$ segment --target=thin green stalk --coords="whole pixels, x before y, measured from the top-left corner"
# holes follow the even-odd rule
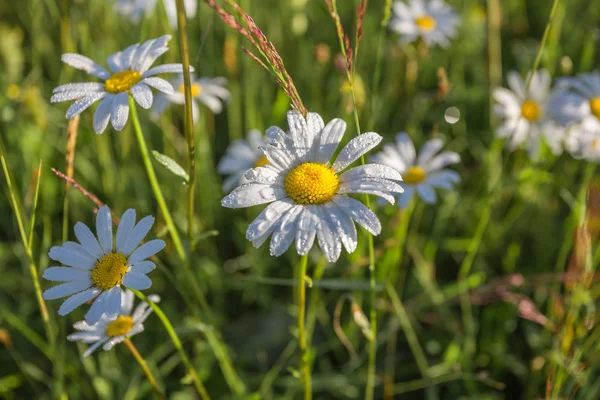
[[[554,0],[549,17],[548,21],[545,28],[534,62],[531,72],[528,77],[526,83],[526,89],[528,90],[532,80],[533,76],[533,72],[536,71],[541,61],[542,56],[545,45],[548,38],[551,26],[555,16],[556,11],[558,7],[559,0]]]
[[[189,167],[188,173],[189,177],[188,192],[188,238],[190,249],[190,263],[192,259],[191,254],[193,254],[195,246],[194,235],[194,203],[195,181],[196,170],[195,165],[195,138],[193,130],[193,122],[192,99],[189,54],[187,32],[187,22],[185,9],[183,0],[176,0],[178,32],[180,51],[183,67],[184,92],[185,100],[185,119],[184,130],[188,145]]]
[[[186,256],[184,248],[182,244],[181,239],[173,221],[172,217],[167,205],[154,170],[149,152],[145,140],[139,121],[136,109],[136,105],[132,95],[129,98],[130,111],[133,123],[135,133],[149,180],[158,204],[166,223],[170,234],[179,257],[183,260],[185,260]]]
[[[301,257],[298,275],[298,316],[297,320],[298,330],[298,337],[300,352],[301,362],[300,366],[301,368],[304,386],[304,399],[308,400],[312,399],[312,390],[311,371],[308,356],[305,329],[306,301],[306,284],[305,280],[308,261],[308,254]]]
[[[167,316],[157,304],[148,300],[144,294],[137,290],[133,290],[134,294],[149,305],[160,319],[167,332],[180,355],[181,359],[188,371],[189,376],[191,377],[195,387],[202,399],[210,399],[210,397],[191,362],[184,350],[180,339]]]
[[[496,88],[500,86],[502,82],[502,65],[501,42],[501,13],[500,0],[487,0],[488,30],[488,54],[489,66],[488,70],[489,78],[489,85],[490,93]],[[490,95],[490,100],[489,109],[492,109],[494,100]],[[493,114],[490,111],[490,126],[492,123]]]
[[[32,249],[33,240],[34,226],[35,228],[36,212],[38,203],[41,178],[42,165],[43,163],[41,159],[38,168],[37,179],[32,210],[33,210],[30,218],[29,231],[27,246]]]
[[[424,352],[419,342],[416,334],[413,328],[409,318],[403,305],[391,283],[388,282],[386,286],[388,294],[400,323],[405,334],[410,348],[416,361],[417,365],[422,376],[426,379],[430,378],[429,373],[429,366]]]
[[[135,346],[128,337],[124,341],[124,342],[142,369],[154,391],[159,399],[164,399],[164,396],[158,386],[155,379],[147,365],[146,361],[141,355]]]

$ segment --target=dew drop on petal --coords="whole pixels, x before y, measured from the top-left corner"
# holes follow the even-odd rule
[[[265,218],[270,221],[274,221],[275,220],[279,217],[279,214],[275,209],[271,208],[270,208],[265,210]]]

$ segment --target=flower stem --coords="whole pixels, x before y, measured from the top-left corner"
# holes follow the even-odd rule
[[[149,369],[145,360],[138,351],[134,344],[133,344],[129,338],[125,338],[124,342],[140,366],[141,367],[154,391],[157,395],[160,400],[165,399],[157,384],[150,370]]]
[[[307,400],[312,399],[312,391],[311,372],[308,357],[306,340],[305,327],[306,303],[306,284],[305,279],[308,260],[308,255],[304,255],[301,259],[298,275],[298,318],[297,322],[298,328],[298,336],[301,360],[301,368],[304,386],[304,399]]]
[[[190,249],[190,256],[193,252],[195,247],[194,234],[194,203],[195,181],[196,170],[195,165],[195,138],[193,130],[193,118],[191,85],[189,53],[188,46],[186,14],[183,0],[176,0],[178,33],[179,37],[180,55],[182,60],[183,68],[184,91],[185,101],[185,119],[184,130],[188,145],[189,167],[188,173],[189,177],[188,190],[188,238]]]
[[[136,296],[148,304],[158,316],[170,337],[175,347],[179,353],[183,363],[185,365],[197,391],[202,398],[203,399],[211,399],[192,364],[184,350],[181,341],[167,316],[157,304],[148,300],[144,294],[137,290],[132,290]]]
[[[142,155],[143,160],[149,180],[157,201],[162,213],[179,257],[183,260],[186,258],[185,250],[182,244],[181,239],[173,221],[171,214],[168,208],[156,176],[149,153],[138,118],[135,102],[132,96],[129,97],[130,111],[136,136]]]

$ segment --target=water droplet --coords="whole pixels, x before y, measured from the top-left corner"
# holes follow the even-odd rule
[[[266,200],[272,198],[274,193],[272,188],[264,188],[260,190],[259,193],[262,198]]]
[[[256,226],[257,231],[262,232],[263,232],[271,225],[266,221],[262,221]]]
[[[460,112],[458,108],[453,106],[448,108],[447,108],[444,115],[445,120],[450,124],[454,124],[459,121],[460,117]]]
[[[279,216],[279,214],[276,210],[272,208],[269,208],[265,210],[265,217],[267,220],[272,221],[276,220]]]

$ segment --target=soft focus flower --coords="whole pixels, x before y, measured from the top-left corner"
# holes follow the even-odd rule
[[[396,137],[396,142],[385,145],[383,150],[372,157],[374,162],[390,166],[397,170],[403,178],[404,193],[397,194],[399,208],[404,208],[409,204],[415,191],[426,203],[435,203],[437,198],[435,189],[452,189],[453,185],[460,182],[460,176],[454,171],[444,167],[460,162],[460,156],[454,152],[445,152],[439,153],[445,143],[440,139],[433,139],[426,142],[417,157],[414,145],[407,133],[399,133]]]
[[[251,169],[244,176],[250,183],[240,186],[222,200],[221,205],[230,208],[243,208],[271,202],[247,228],[246,237],[256,247],[261,246],[272,233],[270,252],[274,257],[283,254],[294,241],[298,254],[305,255],[312,248],[316,237],[322,252],[330,263],[339,259],[342,245],[350,254],[357,248],[356,222],[374,235],[380,234],[381,226],[375,214],[360,202],[345,195],[356,193],[374,194],[394,203],[393,193],[401,193],[404,189],[391,180],[402,180],[400,174],[388,166],[373,164],[362,165],[340,173],[379,143],[382,137],[373,132],[364,133],[350,141],[341,151],[333,164],[329,163],[341,140],[347,125],[342,119],[334,119],[325,126],[321,117],[315,113],[308,113],[306,120],[298,111],[288,111],[289,134],[277,127],[267,128],[266,135],[270,140],[268,145],[261,148],[270,163],[265,166]]]
[[[553,123],[547,112],[547,103],[549,98],[551,81],[549,73],[545,70],[539,70],[534,73],[528,88],[517,72],[512,71],[508,75],[508,83],[510,90],[505,88],[494,89],[493,96],[497,103],[493,109],[494,115],[502,119],[502,123],[496,130],[497,136],[508,139],[507,146],[512,150],[525,145],[531,158],[536,158],[539,151],[542,135],[546,138],[547,143],[555,153],[560,153],[562,146],[562,134],[558,126]]]
[[[565,145],[568,151],[576,158],[580,158],[595,162],[600,162],[600,131],[589,126],[584,126],[582,127],[577,127],[577,130],[570,131],[565,141]]]
[[[97,323],[91,325],[86,321],[82,321],[76,322],[73,326],[78,332],[68,335],[67,338],[70,341],[79,341],[85,343],[94,343],[84,352],[83,356],[88,356],[102,345],[104,350],[110,350],[115,345],[134,335],[138,334],[144,330],[143,322],[146,320],[153,310],[146,302],[140,303],[132,314],[134,299],[134,293],[127,289],[122,295],[121,311],[118,317],[112,321],[103,315]],[[161,298],[157,295],[149,295],[147,299],[154,303],[158,303]]]
[[[222,77],[210,78],[203,78],[195,79],[192,75],[191,79],[192,83],[192,98],[200,102],[210,109],[214,114],[221,113],[224,101],[228,101],[230,97],[230,92],[224,87],[227,83],[227,79]],[[157,98],[152,111],[153,117],[156,118],[172,103],[184,105],[185,101],[183,75],[170,82],[176,90],[172,93],[167,95],[160,94]],[[193,100],[192,104],[194,121],[197,121],[199,114],[199,110],[197,102]]]
[[[142,44],[135,44],[107,58],[107,63],[112,73],[85,56],[71,53],[63,54],[61,60],[72,67],[83,70],[96,77],[102,79],[104,83],[97,82],[83,83],[73,83],[62,85],[54,89],[51,102],[59,102],[77,100],[67,109],[66,118],[70,119],[79,114],[96,102],[102,99],[94,114],[93,126],[96,133],[102,133],[110,120],[115,130],[121,131],[127,122],[129,111],[129,97],[130,93],[141,107],[148,109],[152,106],[153,98],[151,87],[168,94],[173,93],[173,88],[170,83],[163,79],[155,76],[164,73],[182,73],[183,69],[182,64],[164,64],[156,67],[150,68],[156,59],[168,50],[167,44],[172,36],[164,35],[159,38],[147,41]]]
[[[143,16],[148,15],[156,8],[157,0],[117,0],[114,7],[116,12],[128,18],[135,23],[139,23]],[[169,23],[172,28],[177,28],[177,19],[176,0],[163,0],[163,4],[166,12]],[[188,20],[196,16],[198,4],[198,0],[184,0],[184,6]]]
[[[154,217],[148,215],[135,224],[136,216],[135,210],[129,209],[122,215],[116,235],[116,249],[113,245],[112,221],[109,206],[103,206],[98,212],[96,219],[97,238],[85,224],[78,222],[75,226],[75,234],[80,243],[67,241],[61,246],[51,247],[49,254],[50,258],[63,264],[68,267],[54,266],[44,270],[43,277],[48,280],[65,282],[45,291],[43,295],[44,299],[51,300],[69,296],[59,308],[58,315],[65,315],[90,300],[95,299],[85,317],[88,324],[95,324],[105,312],[108,320],[113,320],[119,315],[121,307],[121,286],[139,290],[148,289],[152,283],[147,274],[155,268],[155,263],[146,259],[154,255],[165,247],[164,241],[155,239],[138,246],[150,230],[154,222]]]
[[[234,187],[248,182],[244,176],[249,169],[263,166],[269,162],[264,154],[259,148],[264,146],[268,143],[259,130],[250,130],[246,136],[246,140],[239,139],[231,143],[226,150],[225,154],[220,161],[217,168],[218,172],[222,175],[229,175],[225,180],[223,184],[223,190],[227,192],[231,191]]]
[[[393,15],[389,25],[390,29],[400,34],[400,43],[404,44],[412,42],[420,38],[428,45],[433,45],[438,44],[443,47],[447,47],[450,43],[449,39],[454,38],[457,34],[456,26],[460,23],[460,19],[451,7],[442,0],[409,0],[407,5],[399,0],[393,4]]]

